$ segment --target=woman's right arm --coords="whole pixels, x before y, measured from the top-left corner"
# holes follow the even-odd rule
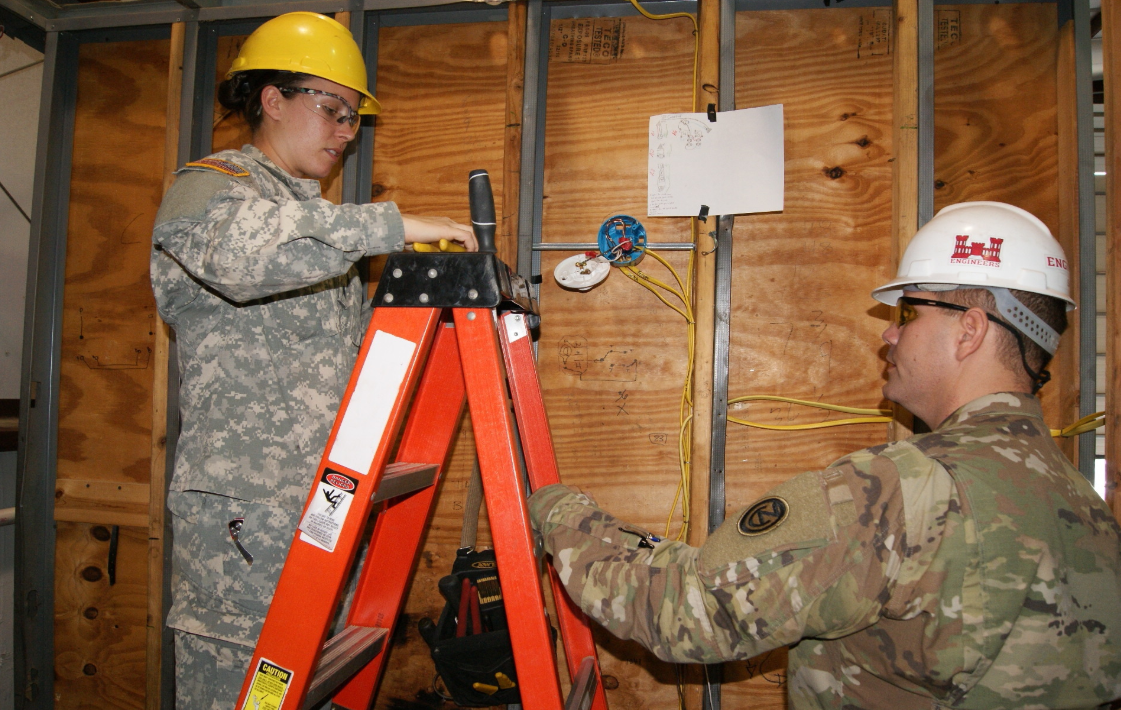
[[[164,251],[196,278],[232,301],[243,302],[293,290],[345,273],[355,261],[367,255],[401,251],[405,238],[405,227],[396,205],[390,202],[335,205],[322,199],[274,201],[262,198],[250,184],[215,172],[188,171],[180,174],[161,205],[153,235],[155,248]]]

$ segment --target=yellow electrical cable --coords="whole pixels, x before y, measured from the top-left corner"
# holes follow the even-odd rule
[[[696,106],[697,78],[699,70],[699,28],[696,16],[694,14],[683,12],[679,12],[657,15],[651,13],[645,9],[635,0],[630,0],[631,4],[646,18],[654,20],[665,20],[684,17],[690,19],[693,25],[694,45],[692,96],[691,110],[695,110]]]
[[[728,421],[756,428],[780,431],[792,431],[822,428],[853,424],[887,423],[892,420],[891,411],[885,410],[851,407],[771,395],[747,395],[730,399],[729,404],[748,401],[772,401],[788,403],[851,414],[866,415],[861,417],[797,425],[771,425],[748,421],[728,415]],[[1105,421],[1104,410],[1086,416],[1062,429],[1050,429],[1051,436],[1070,438],[1092,431],[1104,425]]]
[[[734,417],[728,416],[727,421],[755,428],[778,431],[793,431],[819,429],[845,425],[883,423],[892,422],[892,417],[866,417],[835,420],[828,420],[823,422],[793,425],[772,425],[752,422]]]
[[[794,431],[826,428],[845,425],[883,423],[892,421],[891,412],[887,410],[860,408],[797,399],[771,395],[747,395],[728,400],[730,404],[747,401],[772,401],[788,403],[851,414],[864,415],[860,417],[794,425],[774,425],[748,421],[728,415],[728,421],[755,428],[778,431]]]
[[[1105,411],[1099,411],[1086,416],[1080,419],[1068,426],[1062,429],[1051,429],[1050,432],[1053,437],[1071,438],[1097,429],[1105,424]]]
[[[679,291],[655,279],[652,280],[637,268],[623,269],[629,278],[652,292],[666,305],[672,308],[686,319],[688,334],[688,361],[679,414],[679,454],[680,478],[677,492],[667,520],[666,535],[667,539],[678,500],[682,501],[682,526],[675,539],[684,539],[688,532],[690,513],[689,487],[690,483],[690,450],[692,407],[692,381],[695,362],[695,324],[691,302],[694,255],[697,242],[696,219],[691,219],[691,240],[695,247],[689,254],[687,279],[684,284],[676,272],[668,262],[648,249],[645,252],[650,254],[670,271],[679,286]],[[654,20],[667,20],[677,18],[687,18],[692,22],[694,42],[691,110],[696,111],[699,67],[699,28],[696,15],[684,12],[653,14],[642,7],[637,0],[629,0],[635,9],[646,18]],[[680,300],[683,307],[679,308],[671,303],[655,289],[660,288],[668,291]],[[679,706],[682,701],[679,687]]]
[[[728,400],[730,404],[746,401],[775,401],[812,407],[845,413],[862,415],[881,416],[891,416],[891,410],[859,408],[791,398],[771,395],[747,395]]]

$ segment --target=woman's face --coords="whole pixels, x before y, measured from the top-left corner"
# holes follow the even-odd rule
[[[337,121],[356,111],[361,97],[357,91],[318,77],[312,77],[301,84],[300,88],[322,93],[284,92],[271,85],[262,91],[263,122],[253,142],[280,167],[295,177],[321,179],[329,174],[340,159],[348,143],[355,137],[358,125],[350,125],[349,120]]]

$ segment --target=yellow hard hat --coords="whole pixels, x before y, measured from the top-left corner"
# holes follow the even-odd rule
[[[279,70],[303,73],[326,79],[359,92],[362,96],[357,110],[359,114],[378,114],[381,110],[380,102],[368,91],[366,66],[360,51],[349,30],[336,20],[318,13],[299,11],[284,14],[265,22],[247,38],[226,76],[227,80],[238,72],[257,70]]]

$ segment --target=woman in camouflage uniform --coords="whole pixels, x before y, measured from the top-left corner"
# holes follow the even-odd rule
[[[181,431],[168,501],[173,523],[172,607],[166,623],[176,631],[177,707],[228,710],[234,704],[370,313],[354,263],[367,256],[402,250],[404,243],[453,240],[475,250],[471,229],[447,219],[402,215],[393,203],[335,205],[321,199],[318,179],[328,175],[356,133],[360,114],[376,114],[381,108],[367,89],[364,61],[348,30],[326,16],[299,12],[286,14],[264,24],[247,40],[218,94],[222,105],[246,118],[254,138],[240,150],[225,150],[184,167],[163,201],[154,230],[150,276],[161,316],[175,329],[179,357]]]

